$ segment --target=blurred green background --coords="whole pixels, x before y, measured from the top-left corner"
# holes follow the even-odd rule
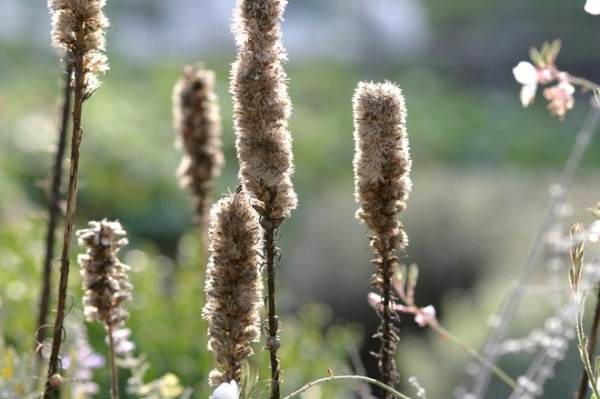
[[[600,82],[598,19],[583,12],[583,2],[462,0],[449,3],[441,0],[385,0],[321,1],[291,0],[283,23],[284,43],[290,51],[286,67],[294,110],[290,121],[296,168],[294,181],[300,205],[283,227],[279,244],[283,251],[279,272],[281,314],[285,315],[282,358],[287,392],[324,373],[329,366],[339,375],[348,361],[348,347],[366,345],[362,352],[378,349],[371,336],[378,322],[366,303],[371,254],[364,229],[354,217],[352,162],[354,148],[351,97],[360,80],[390,80],[401,85],[406,97],[413,169],[413,191],[403,218],[410,241],[405,261],[418,262],[422,272],[416,299],[423,305],[434,304],[442,322],[477,348],[483,342],[490,320],[513,283],[545,211],[551,184],[556,180],[589,107],[589,95],[577,94],[575,108],[562,123],[549,115],[540,94],[531,109],[522,109],[511,68],[528,57],[528,48],[559,37],[564,43],[556,65],[572,74]],[[229,13],[234,1],[108,2],[105,12],[113,24],[107,34],[110,71],[102,77],[103,87],[85,104],[77,228],[85,228],[87,220],[119,219],[129,233],[130,243],[121,256],[131,267],[136,290],[129,323],[139,351],[147,354],[152,367],[147,375],[153,379],[171,370],[196,391],[196,397],[209,396],[205,381],[212,362],[205,348],[205,325],[200,316],[203,300],[203,251],[194,227],[188,194],[179,188],[175,175],[182,153],[173,146],[176,137],[171,120],[171,92],[184,64],[200,61],[218,73],[216,87],[223,118],[223,137],[226,166],[216,183],[214,199],[237,187],[237,171],[228,87],[228,67],[236,56],[229,28]],[[43,248],[46,193],[44,189],[57,129],[61,74],[59,57],[50,47],[48,12],[40,2],[3,0],[0,9],[0,296],[4,339],[21,351],[31,349]],[[415,327],[409,317],[404,317],[398,354],[405,391],[412,394],[406,378],[416,374],[432,398],[447,397],[462,376],[467,359],[459,349]],[[554,271],[540,264],[534,287],[527,294],[510,336],[518,337],[540,327],[551,312],[545,289],[552,279],[567,285],[566,263]],[[565,230],[576,220],[589,221],[584,210],[600,199],[597,168],[600,140],[593,140],[571,193],[572,210],[561,223]],[[580,368],[572,350],[543,397],[561,398],[573,392]],[[520,375],[532,359],[516,354],[502,364],[512,376]],[[102,327],[88,326],[95,350],[104,352]],[[71,278],[74,307],[80,307],[80,280],[75,266]],[[344,397],[349,391],[328,391],[329,385],[316,395]],[[488,397],[507,397],[500,385]],[[366,354],[362,360],[370,370],[375,362]],[[99,372],[96,379],[105,387],[107,375]],[[266,363],[258,344],[256,361]]]

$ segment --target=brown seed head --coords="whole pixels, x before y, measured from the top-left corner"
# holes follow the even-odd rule
[[[81,274],[83,278],[84,299],[83,297],[84,313],[88,321],[100,321],[107,326],[117,326],[130,316],[121,306],[123,301],[131,298],[132,285],[128,281],[127,272],[129,267],[121,263],[116,255],[119,250],[127,244],[127,238],[120,238],[126,235],[119,222],[109,222],[103,219],[101,222],[93,221],[88,223],[88,229],[78,230],[77,234],[79,241],[79,245],[88,247],[87,253],[78,256],[78,261],[81,267]]]
[[[216,385],[233,380],[240,382],[243,360],[254,352],[249,344],[258,340],[260,335],[260,319],[259,310],[262,305],[262,283],[259,268],[260,262],[257,245],[260,239],[260,229],[258,223],[258,216],[251,206],[249,197],[242,191],[222,199],[212,207],[209,220],[209,235],[211,255],[207,269],[205,289],[206,295],[206,303],[203,309],[203,317],[208,321],[209,349],[216,353],[218,362],[225,372],[213,371],[210,376],[211,384]]]
[[[356,216],[377,234],[373,242],[375,249],[379,246],[386,250],[391,251],[398,247],[403,248],[408,241],[397,216],[405,207],[405,203],[411,188],[409,174],[411,163],[406,127],[406,108],[401,89],[391,83],[372,83],[360,82],[353,98],[356,152],[354,161],[355,183],[355,198],[362,205]]]
[[[287,122],[291,112],[291,104],[287,93],[286,76],[281,64],[286,58],[285,51],[282,45],[279,21],[287,2],[282,0],[238,0],[234,14],[233,30],[239,47],[237,59],[232,66],[230,91],[234,98],[236,145],[240,168],[240,179],[245,189],[263,204],[259,204],[260,208],[269,209],[263,216],[272,219],[287,217],[291,209],[296,207],[297,199],[291,181],[293,169],[292,141]]]
[[[214,92],[214,85],[215,75],[213,71],[187,65],[182,76],[174,88],[173,95],[173,105],[174,124],[179,134],[177,144],[183,146],[187,154],[183,158],[177,173],[180,178],[181,185],[191,190],[194,195],[194,200],[196,207],[196,217],[198,225],[203,226],[206,212],[209,205],[208,197],[212,188],[212,180],[219,175],[224,162],[221,139],[221,123],[217,98]]]
[[[92,94],[100,85],[96,75],[109,69],[107,62],[107,58],[104,53],[105,47],[105,29],[110,25],[102,10],[105,4],[105,0],[48,0],[48,4],[52,17],[52,28],[51,33],[53,46],[60,50],[65,50],[72,60],[74,54],[83,52],[83,69],[85,73],[86,93]]]

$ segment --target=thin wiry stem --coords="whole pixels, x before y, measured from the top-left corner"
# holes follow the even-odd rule
[[[77,194],[77,185],[79,165],[79,151],[82,135],[81,123],[82,105],[85,98],[85,74],[83,66],[84,60],[84,52],[78,51],[73,53],[73,68],[75,73],[74,92],[74,103],[72,116],[73,122],[72,128],[70,169],[66,211],[66,218],[61,259],[58,302],[48,373],[48,378],[58,372],[59,360],[59,352],[62,341],[63,323],[66,315],[65,310],[70,262],[70,252],[73,233]],[[44,399],[50,399],[54,388],[47,382],[44,394]],[[76,37],[77,43],[83,48],[84,35],[83,30],[79,30]]]
[[[46,239],[45,257],[44,258],[42,280],[43,284],[40,299],[39,312],[36,331],[35,344],[36,350],[40,347],[46,335],[44,331],[47,321],[50,304],[51,281],[52,261],[54,257],[54,250],[56,234],[56,230],[60,213],[60,189],[62,182],[62,173],[66,148],[68,127],[70,117],[71,105],[71,88],[72,64],[66,61],[66,67],[60,127],[59,130],[59,139],[54,160],[52,171],[49,195],[48,208],[48,221]],[[41,351],[37,351],[37,359],[41,358]]]
[[[590,336],[589,341],[589,345],[587,349],[587,355],[590,360],[594,356],[596,349],[597,339],[600,322],[600,283],[597,287],[597,299],[593,322]],[[575,397],[578,399],[585,399],[587,396],[587,392],[589,380],[588,375],[585,369],[582,372],[580,379],[579,387]]]
[[[332,376],[319,379],[311,382],[307,384],[283,398],[284,399],[291,399],[298,396],[302,393],[315,386],[322,383],[326,383],[335,380],[355,380],[362,381],[378,386],[391,395],[403,399],[411,399],[391,387],[379,381],[365,376],[355,375],[341,375],[339,376]]]
[[[509,326],[511,317],[515,312],[523,296],[526,287],[543,253],[545,235],[554,224],[558,216],[558,211],[566,201],[566,197],[582,159],[600,122],[600,111],[594,99],[591,99],[591,108],[582,128],[577,134],[576,139],[560,177],[552,192],[549,207],[539,230],[530,249],[515,286],[507,296],[497,316],[498,323],[491,329],[482,351],[486,364],[494,364],[498,356],[496,348],[503,339]],[[485,366],[473,378],[470,392],[476,397],[481,397],[487,389],[491,378],[491,367]]]

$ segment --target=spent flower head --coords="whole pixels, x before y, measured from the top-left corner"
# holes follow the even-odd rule
[[[215,386],[233,380],[240,381],[243,361],[254,352],[249,344],[258,340],[260,336],[260,316],[259,311],[262,306],[262,282],[259,268],[260,264],[259,254],[257,245],[260,239],[260,229],[256,212],[252,209],[249,196],[240,191],[217,202],[211,210],[209,220],[209,247],[211,254],[207,268],[205,288],[206,302],[202,312],[203,317],[208,321],[209,350],[216,352],[218,362],[224,371],[213,370],[209,377],[211,384]]]
[[[96,75],[109,69],[107,62],[107,58],[105,54],[105,29],[110,25],[103,12],[106,0],[48,0],[48,4],[52,17],[52,43],[55,48],[66,51],[69,60],[74,61],[76,53],[83,56],[83,62],[82,69],[85,75],[84,79],[86,95],[90,95],[101,85]]]
[[[288,127],[288,121],[291,111],[291,103],[287,92],[286,75],[281,63],[287,58],[281,41],[280,20],[287,1],[281,0],[238,0],[235,9],[233,28],[239,48],[237,59],[232,66],[230,91],[234,99],[234,105],[237,155],[240,165],[240,179],[244,189],[258,201],[256,205],[257,209],[262,209],[261,215],[270,219],[278,219],[288,217],[290,211],[296,207],[297,199],[291,180],[293,171],[292,139]]]
[[[217,97],[214,91],[215,75],[213,71],[204,69],[200,66],[186,65],[183,74],[175,86],[173,92],[173,108],[174,124],[179,133],[177,144],[183,146],[187,154],[183,158],[177,173],[180,178],[181,185],[191,190],[194,196],[197,224],[203,227],[209,204],[209,195],[212,188],[212,180],[219,175],[224,162],[221,139],[221,122]]]
[[[122,308],[122,302],[131,298],[132,285],[128,281],[127,273],[129,266],[121,263],[116,255],[119,250],[127,244],[126,233],[119,222],[110,222],[105,219],[99,222],[93,221],[88,223],[89,228],[77,231],[79,245],[88,247],[87,253],[78,256],[83,282],[84,296],[83,300],[85,317],[89,321],[100,321],[107,326],[118,326],[129,316],[128,312]]]

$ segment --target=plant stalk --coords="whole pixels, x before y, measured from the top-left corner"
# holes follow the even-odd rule
[[[116,366],[115,351],[115,345],[113,333],[113,326],[107,323],[106,327],[108,335],[109,345],[109,350],[111,382],[111,399],[119,399],[118,384],[118,375]]]
[[[54,256],[54,250],[56,235],[56,230],[60,213],[60,189],[62,182],[62,175],[67,139],[67,134],[71,108],[71,95],[72,63],[66,61],[66,68],[61,117],[59,132],[59,139],[51,173],[51,180],[48,204],[48,219],[46,239],[46,243],[42,277],[42,291],[40,297],[40,301],[38,318],[35,338],[36,358],[37,360],[41,359],[41,351],[37,351],[45,338],[44,329],[46,325],[50,306],[51,279],[52,263]]]
[[[59,352],[62,341],[67,294],[70,258],[70,253],[76,205],[79,156],[79,150],[82,137],[81,121],[83,100],[85,100],[85,72],[83,67],[84,59],[84,53],[80,50],[75,50],[72,55],[73,69],[75,74],[74,91],[74,100],[72,118],[71,156],[65,222],[59,284],[57,313],[54,328],[52,347],[49,364],[48,378],[58,372],[59,360]],[[82,28],[76,31],[76,49],[83,49],[84,33]],[[47,381],[43,399],[50,399],[54,388]]]
[[[276,273],[275,262],[275,258],[277,251],[275,244],[275,238],[276,222],[262,217],[261,222],[263,229],[264,250],[267,274],[267,292],[268,314],[268,324],[269,336],[267,339],[267,348],[270,353],[271,379],[271,399],[280,399],[280,366],[277,354],[280,344],[279,338],[277,337],[278,329],[278,318],[276,314],[275,277]]]

